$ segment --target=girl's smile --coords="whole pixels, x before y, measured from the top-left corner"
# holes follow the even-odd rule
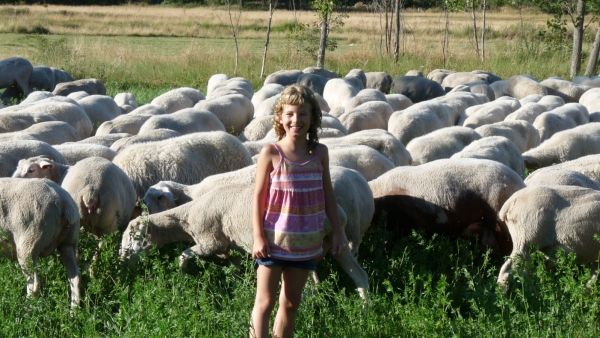
[[[301,136],[302,134],[306,135],[308,133],[312,119],[310,106],[306,104],[302,106],[285,104],[283,107],[283,111],[280,117],[279,121],[288,135],[297,135]]]

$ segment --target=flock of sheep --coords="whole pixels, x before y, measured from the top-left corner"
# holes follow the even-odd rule
[[[209,78],[206,95],[193,88],[174,88],[140,107],[130,92],[108,97],[104,85],[96,79],[57,81],[41,92],[21,78],[1,83],[12,96],[20,90],[27,96],[20,104],[0,108],[0,178],[0,226],[8,235],[0,248],[17,259],[27,279],[28,296],[40,291],[35,261],[58,250],[70,281],[72,306],[78,305],[80,272],[75,259],[80,228],[99,236],[117,231],[120,224],[127,225],[122,238],[121,255],[134,261],[141,251],[177,241],[195,243],[180,255],[182,269],[192,256],[228,258],[229,249],[250,253],[252,246],[252,201],[255,172],[254,160],[263,146],[276,140],[271,121],[276,101],[286,85],[300,83],[316,91],[323,114],[320,142],[329,147],[332,180],[349,249],[335,257],[364,297],[369,285],[367,275],[356,261],[360,243],[372,220],[385,211],[387,227],[398,235],[416,227],[451,236],[478,235],[480,247],[496,249],[510,256],[501,270],[498,282],[505,286],[516,255],[527,257],[530,244],[548,252],[560,248],[575,252],[580,263],[596,262],[600,245],[592,236],[600,232],[600,123],[600,98],[600,78],[577,78],[572,82],[553,77],[540,82],[530,76],[514,76],[506,80],[484,71],[462,72],[435,70],[426,76],[415,70],[395,79],[385,72],[350,71],[344,78],[324,69],[311,67],[304,70],[285,70],[270,74],[257,92],[247,79],[218,74]],[[324,252],[332,245],[326,220]],[[139,200],[146,204],[150,215],[140,215]],[[525,179],[525,168],[538,169]]]

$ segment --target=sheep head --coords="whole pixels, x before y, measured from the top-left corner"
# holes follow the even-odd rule
[[[19,161],[16,169],[12,176],[14,178],[44,178],[51,179],[51,171],[55,166],[54,161],[47,156],[38,156],[27,159],[23,159]]]

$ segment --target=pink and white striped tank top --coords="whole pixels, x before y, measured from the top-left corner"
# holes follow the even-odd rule
[[[299,164],[285,158],[279,147],[275,144],[281,159],[279,163],[270,174],[270,186],[267,198],[267,208],[264,221],[264,232],[270,247],[271,257],[293,261],[309,260],[320,256],[322,252],[323,226],[325,217],[325,202],[322,177],[323,173],[323,168],[317,156],[316,149],[314,156],[306,162]]]

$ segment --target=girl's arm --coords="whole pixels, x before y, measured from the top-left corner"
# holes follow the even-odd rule
[[[323,187],[325,199],[325,211],[332,227],[333,235],[333,241],[331,251],[332,254],[336,255],[341,253],[344,248],[342,238],[342,231],[338,211],[338,206],[331,180],[329,165],[329,161],[328,148],[322,144],[318,144],[318,150],[319,158],[323,167]]]
[[[272,151],[273,146],[269,144],[262,148],[258,158],[257,165],[255,188],[253,202],[253,245],[252,256],[254,259],[263,258],[270,256],[269,246],[264,233],[263,223],[266,211],[266,199],[269,187],[269,174],[272,170],[273,167],[272,162]]]

